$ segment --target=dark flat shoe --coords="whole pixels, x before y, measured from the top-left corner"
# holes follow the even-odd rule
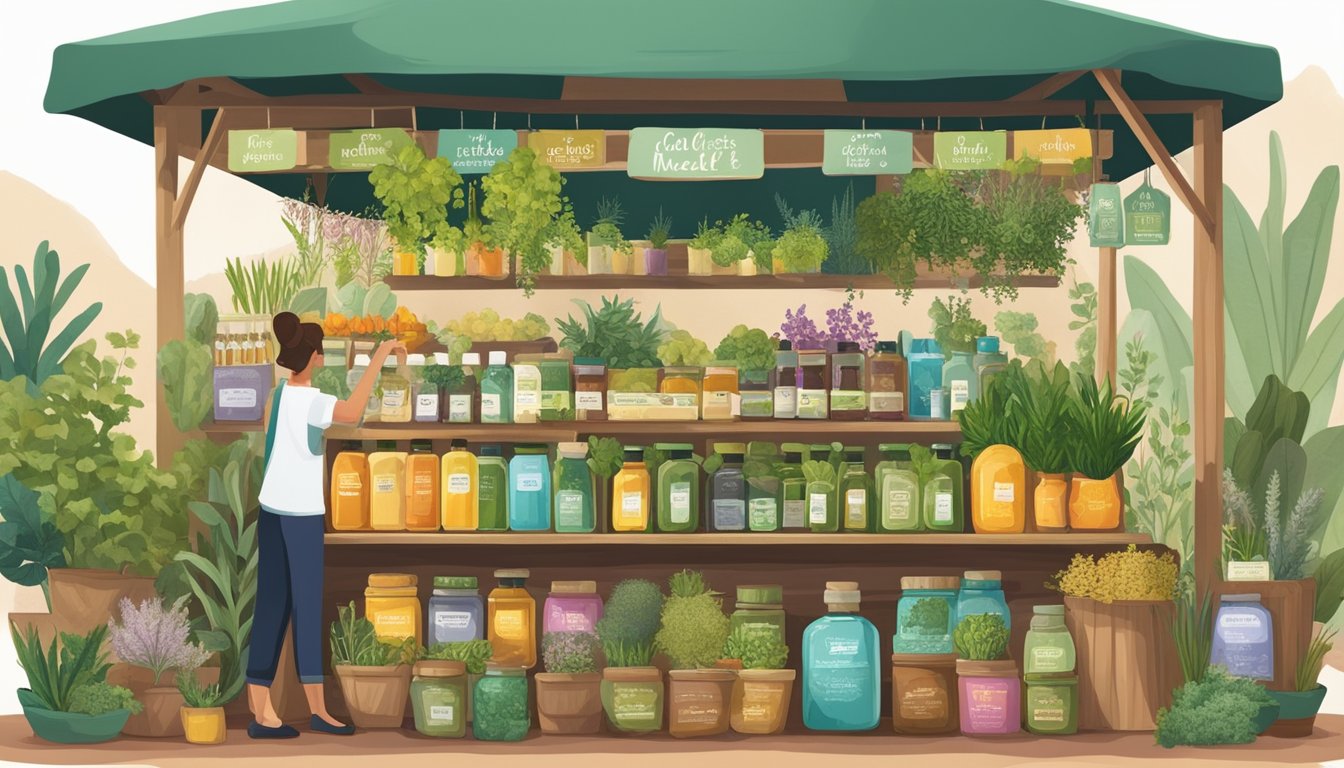
[[[286,724],[276,727],[267,727],[253,720],[247,727],[248,736],[253,739],[291,739],[299,736],[299,732],[294,728]]]
[[[344,736],[349,736],[355,734],[355,727],[350,724],[342,726],[333,726],[318,715],[311,715],[310,730],[331,735]]]

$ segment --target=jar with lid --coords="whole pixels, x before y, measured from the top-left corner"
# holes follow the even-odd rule
[[[926,576],[922,577],[902,577],[900,583],[902,592],[897,609],[896,633],[893,637],[893,651],[900,655],[923,654],[953,654],[953,633],[957,620],[957,600],[961,579],[954,576]]]
[[[365,592],[365,615],[373,625],[377,638],[397,641],[407,638],[413,638],[417,644],[422,643],[421,629],[423,620],[420,601],[417,596],[417,578],[414,574],[391,573],[374,573],[369,575]]]
[[[892,722],[895,733],[906,735],[927,735],[951,733],[959,729],[959,717],[955,654],[896,654],[891,655],[892,671]]]
[[[869,418],[876,420],[906,420],[905,395],[907,385],[907,362],[901,353],[899,341],[879,341],[868,362],[868,394]]]
[[[603,601],[596,593],[596,581],[552,581],[550,592],[543,605],[543,632],[581,632],[594,633],[596,625],[603,615]]]
[[[714,447],[715,452],[722,457],[723,464],[714,474],[711,480],[710,497],[710,530],[718,532],[746,530],[746,485],[743,470],[743,464],[746,448],[743,443],[717,443]]]
[[[831,359],[830,418],[834,420],[866,420],[868,413],[866,391],[866,358],[857,342],[841,341]]]
[[[785,614],[782,604],[782,586],[775,584],[770,585],[741,585],[736,588],[736,608],[730,617],[730,632],[735,633],[740,629],[752,637],[762,636],[777,638],[780,643],[785,643]]]
[[[580,358],[574,360],[575,411],[577,420],[585,421],[604,421],[607,417],[605,404],[607,385],[607,372],[604,362],[599,358]]]
[[[478,590],[478,579],[474,576],[436,576],[433,581],[433,592],[429,601],[429,615],[427,631],[428,645],[484,639],[484,602]]]
[[[1078,676],[1072,673],[1026,674],[1024,678],[1026,684],[1025,705],[1025,722],[1029,732],[1041,735],[1069,735],[1077,732],[1079,703]]]
[[[984,614],[999,615],[1004,621],[1006,627],[1011,628],[1011,613],[1008,608],[1002,585],[1002,575],[1000,571],[966,571],[963,576],[957,607],[957,622],[969,615]]]
[[[380,415],[380,421],[387,423],[406,423],[411,421],[412,408],[412,389],[411,378],[407,373],[409,366],[399,367],[395,358],[389,357],[383,367],[381,378],[382,397]]]
[[[1026,675],[1071,673],[1075,671],[1076,653],[1075,645],[1065,623],[1064,605],[1034,605],[1029,631],[1026,636],[1025,645],[1024,671]]]
[[[771,369],[755,370],[739,370],[740,414],[744,420],[760,420],[774,418],[775,371]]]
[[[701,418],[706,421],[715,420],[729,420],[740,413],[739,376],[735,366],[716,364],[705,368],[702,384],[701,409]]]
[[[465,664],[459,661],[421,660],[414,665],[410,690],[416,730],[423,735],[440,738],[463,738],[466,732],[466,721],[467,681]]]
[[[529,696],[529,685],[525,669],[491,663],[487,667],[485,675],[476,682],[473,698],[473,735],[475,739],[486,741],[520,741],[525,738],[530,727]]]
[[[501,569],[493,572],[499,584],[490,592],[487,602],[487,637],[493,648],[492,658],[496,663],[528,669],[535,666],[537,653],[536,640],[535,602],[527,590],[525,584],[531,573],[526,569]]]
[[[1273,618],[1261,603],[1260,594],[1222,594],[1214,625],[1211,664],[1224,666],[1230,675],[1258,680],[1272,680],[1274,676]]]
[[[693,459],[693,446],[688,443],[655,443],[655,449],[666,453],[670,457],[658,467],[656,480],[657,492],[656,514],[658,531],[666,533],[683,533],[694,532],[699,528],[700,514],[700,480],[701,468]]]
[[[557,533],[592,533],[596,527],[595,510],[595,482],[587,462],[588,444],[581,442],[563,442],[557,446],[558,457],[554,472],[554,525]]]

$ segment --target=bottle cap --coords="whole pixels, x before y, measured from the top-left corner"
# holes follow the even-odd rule
[[[432,439],[414,439],[410,441],[410,451],[413,453],[433,453],[433,448]]]
[[[459,677],[466,674],[466,666],[464,662],[447,660],[431,660],[427,659],[414,663],[412,672],[414,677],[431,678],[446,678]]]
[[[783,602],[783,590],[781,585],[739,585],[736,590],[736,599],[738,603],[766,605],[775,605]]]
[[[382,588],[415,587],[418,583],[418,579],[414,574],[394,573],[373,573],[368,576],[367,587]]]
[[[530,577],[530,573],[529,569],[498,569],[493,572],[496,579],[526,579]]]
[[[860,347],[858,343],[853,341],[838,341],[836,348],[838,353],[852,353],[860,351]]]
[[[1220,602],[1260,602],[1262,596],[1258,593],[1242,593],[1240,594],[1225,594],[1220,597]]]
[[[847,606],[859,606],[861,599],[858,582],[837,582],[827,582],[823,597],[825,603],[830,607]]]
[[[501,457],[503,454],[501,445],[493,444],[480,446],[479,455],[483,457]]]
[[[469,589],[473,590],[478,588],[478,579],[474,576],[435,576],[433,582],[434,589],[459,589],[464,590]]]
[[[786,339],[781,339],[778,343],[778,351],[793,351],[793,346],[791,341]]]
[[[461,364],[465,366],[479,366],[481,363],[481,358],[479,353],[473,352],[467,352],[462,355]]]
[[[964,572],[963,579],[970,581],[1002,581],[1002,571],[994,570],[984,570],[982,571],[968,571]]]
[[[355,355],[354,362],[354,366],[368,368],[371,364],[371,357],[367,354],[360,353]]]
[[[578,581],[552,581],[550,591],[554,593],[573,594],[596,594],[596,582],[591,580],[580,580]]]
[[[902,590],[959,590],[961,583],[961,578],[953,576],[932,576],[928,577],[901,577],[900,584]]]
[[[450,449],[455,450],[466,450],[468,444],[467,440],[460,438],[453,438],[450,442]]]
[[[407,365],[412,366],[424,366],[426,363],[426,357],[424,354],[416,353],[414,354],[408,354],[406,360]]]
[[[883,443],[879,445],[879,451],[883,453],[908,453],[910,449],[910,443]]]
[[[716,443],[714,446],[714,452],[726,456],[744,456],[746,451],[746,445],[743,443],[736,443],[727,442],[723,443]]]
[[[953,447],[951,444],[943,443],[936,443],[931,446],[931,448],[936,457],[942,459],[951,459],[953,455]]]
[[[581,442],[560,442],[557,447],[558,454],[563,458],[576,459],[583,459],[587,457],[589,448],[587,443]]]
[[[865,460],[865,449],[861,446],[844,446],[843,453],[846,460],[852,462],[856,461],[861,462]]]
[[[488,358],[490,366],[503,366],[507,364],[507,352],[499,350],[489,351]]]
[[[982,336],[976,338],[976,351],[980,353],[995,353],[999,352],[999,338],[995,336]]]
[[[1032,608],[1035,615],[1054,616],[1063,616],[1065,613],[1065,607],[1061,604],[1048,604],[1044,605],[1037,605]]]
[[[879,341],[874,349],[880,353],[895,353],[899,351],[899,343],[895,341]]]
[[[547,445],[543,444],[520,444],[515,447],[515,455],[548,455],[549,449]]]
[[[485,675],[493,677],[524,677],[527,671],[522,667],[508,666],[495,662],[487,662]]]
[[[644,450],[643,446],[631,445],[626,445],[623,450],[623,457],[625,462],[644,462]]]
[[[450,365],[450,355],[446,352],[437,352],[433,354],[434,364],[445,366]]]

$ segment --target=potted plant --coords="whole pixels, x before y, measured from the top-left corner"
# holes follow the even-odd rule
[[[1280,704],[1280,712],[1277,720],[1267,731],[1268,735],[1289,738],[1305,738],[1312,734],[1316,717],[1324,701],[1327,690],[1325,686],[1318,682],[1326,655],[1332,650],[1337,630],[1322,627],[1314,636],[1296,669],[1294,689],[1290,691],[1269,690],[1269,695]]]
[[[623,237],[620,227],[625,217],[618,199],[603,197],[597,205],[597,218],[588,236],[588,261],[587,266],[589,274],[630,274],[630,259],[633,253],[633,245]]]
[[[466,721],[471,722],[473,718],[472,698],[476,683],[485,673],[487,664],[494,653],[490,642],[484,639],[436,644],[429,647],[419,658],[430,660],[457,661],[465,665],[468,680],[466,690]]]
[[[1064,532],[1068,522],[1068,473],[1070,469],[1067,447],[1074,438],[1069,433],[1073,423],[1070,414],[1071,374],[1065,364],[1057,363],[1051,372],[1040,366],[1024,370],[1024,375],[1011,377],[1006,381],[1020,405],[1021,429],[1019,450],[1027,468],[1039,476],[1032,496],[1035,526],[1038,531]]]
[[[1040,173],[1041,162],[1029,157],[1009,162],[1007,172],[985,174],[976,195],[981,224],[975,248],[968,255],[968,264],[983,280],[981,291],[998,301],[1017,298],[1017,291],[1012,281],[1025,274],[1062,276],[1069,262],[1067,251],[1084,208],[1069,198],[1064,178],[1048,178]]]
[[[604,614],[595,627],[602,643],[606,665],[602,673],[601,699],[609,724],[619,733],[641,734],[659,731],[662,727],[664,690],[661,671],[652,664],[654,637],[658,632],[663,596],[657,585],[650,581],[639,579],[626,579],[615,586],[604,608]]]
[[[128,689],[107,684],[104,680],[109,667],[103,645],[107,630],[102,624],[83,636],[60,633],[59,642],[55,638],[45,650],[36,628],[29,626],[22,635],[17,625],[11,623],[11,635],[19,663],[27,675],[29,687],[18,689],[18,697],[26,719],[36,736],[50,742],[62,744],[87,744],[107,741],[117,736],[133,712],[139,711],[140,705]]]
[[[773,270],[776,274],[795,273],[817,273],[829,254],[829,244],[825,237],[820,215],[810,210],[805,210],[790,218],[785,230],[774,243],[771,252]]]
[[[907,298],[911,296],[917,272],[916,265],[922,261],[932,269],[955,277],[981,239],[983,216],[967,186],[975,183],[968,173],[964,176],[937,169],[918,169],[900,179],[901,192],[881,192],[860,202],[855,211],[856,236],[855,252],[869,264],[874,273],[885,274],[893,280],[899,293]]]
[[[645,274],[652,276],[664,276],[668,274],[667,252],[666,248],[670,235],[672,222],[670,218],[664,216],[662,208],[650,225],[647,235],[648,247],[644,252]]]
[[[506,252],[495,239],[494,233],[486,221],[481,218],[481,207],[478,201],[479,195],[479,186],[482,182],[477,181],[468,185],[467,198],[467,219],[463,227],[463,237],[466,244],[466,274],[494,279],[502,279],[507,275],[508,261]]]
[[[383,218],[394,244],[393,275],[419,275],[426,241],[437,233],[447,218],[447,206],[462,207],[461,177],[446,158],[428,158],[419,146],[413,143],[398,150],[391,162],[377,165],[368,174],[376,198],[384,205]]]
[[[1175,691],[1170,709],[1163,707],[1158,713],[1156,721],[1156,739],[1158,744],[1170,748],[1180,745],[1212,745],[1252,743],[1263,729],[1264,720],[1277,713],[1278,705],[1262,685],[1249,679],[1232,677],[1221,667],[1215,666],[1210,668],[1201,680],[1191,680]]]
[[[770,380],[774,369],[778,342],[763,330],[740,324],[731,329],[714,350],[713,359],[728,362],[734,362],[739,372],[739,390],[742,394],[742,417],[747,418],[773,416],[773,394],[770,389]],[[758,398],[747,395],[754,391],[767,393]],[[756,402],[761,402],[759,414],[754,411]]]
[[[718,241],[722,236],[722,230],[715,226],[711,226],[706,218],[701,221],[694,236],[688,243],[688,275],[697,276],[707,276],[712,274],[714,270],[714,263],[712,257],[713,251]]]
[[[491,222],[485,227],[491,232],[493,241],[516,259],[516,282],[526,296],[531,296],[535,286],[535,276],[552,269],[552,258],[549,241],[554,234],[554,223],[565,207],[561,192],[565,181],[558,172],[539,158],[533,149],[519,145],[503,162],[497,163],[481,181],[485,197],[481,212]]]
[[[123,663],[146,670],[149,674],[146,679],[132,681],[129,687],[143,706],[143,712],[134,715],[126,724],[124,731],[128,735],[158,738],[183,735],[180,711],[184,705],[182,694],[175,685],[163,685],[165,675],[172,671],[194,674],[211,655],[203,647],[190,641],[190,625],[184,597],[167,607],[158,596],[137,604],[123,598],[120,607],[121,623],[109,622],[109,641],[113,652]]]
[[[655,637],[655,648],[668,656],[672,665],[668,690],[670,734],[677,738],[718,735],[729,730],[729,706],[735,673],[731,670],[712,668],[722,656],[730,624],[722,609],[721,598],[709,588],[700,572],[684,570],[671,576],[668,583],[669,594],[662,607],[659,629]]]
[[[383,728],[399,728],[402,723],[409,694],[412,666],[417,650],[411,637],[401,644],[379,641],[371,621],[364,617],[358,617],[352,600],[348,606],[339,608],[337,621],[332,623],[330,633],[331,661],[352,719],[357,727],[364,729]]]
[[[1074,473],[1070,487],[1069,526],[1075,530],[1109,530],[1117,528],[1123,518],[1123,505],[1117,474],[1130,459],[1144,431],[1146,406],[1143,402],[1133,403],[1124,397],[1113,394],[1109,377],[1099,385],[1091,375],[1079,374],[1075,388],[1076,397],[1071,400],[1071,418],[1068,462]]]
[[[218,683],[203,687],[196,675],[182,669],[176,676],[176,684],[184,702],[180,712],[181,723],[187,743],[206,745],[225,743],[227,732],[223,693]]]
[[[739,626],[729,635],[724,647],[723,660],[735,660],[738,671],[733,687],[730,709],[730,724],[733,731],[744,734],[769,735],[781,733],[785,729],[796,672],[786,668],[789,650],[777,633],[755,632],[745,626]]]
[[[600,731],[603,717],[600,689],[601,677],[595,657],[600,643],[596,635],[589,632],[565,631],[544,633],[542,639],[542,653],[545,672],[536,674],[538,720],[543,733],[562,734],[595,734]]]
[[[585,273],[587,255],[584,240],[576,222],[572,204],[567,197],[562,197],[561,212],[553,218],[544,235],[544,239],[550,256],[550,275],[576,275]]]
[[[1007,657],[1007,647],[1011,632],[999,614],[972,614],[964,617],[957,623],[953,635],[953,643],[957,655],[956,668],[960,698],[960,727],[963,735],[1000,735],[1017,733],[1021,728],[1021,686],[1016,662]]]

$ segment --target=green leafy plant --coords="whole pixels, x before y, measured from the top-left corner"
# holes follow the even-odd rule
[[[1325,656],[1332,650],[1338,630],[1329,628],[1323,628],[1313,637],[1295,672],[1295,690],[1299,692],[1306,692],[1316,689],[1319,685],[1319,679],[1324,663]]]
[[[989,380],[978,398],[969,402],[957,415],[963,434],[961,449],[963,455],[974,458],[991,445],[1007,445],[1019,449],[1026,442],[1027,422],[1022,401],[1014,396],[1014,390],[1026,386],[1016,381],[1023,376],[1019,361],[1014,361],[1007,368]]]
[[[603,646],[607,667],[618,668],[646,667],[651,665],[655,647],[651,641],[640,642],[614,641],[603,639]]]
[[[196,674],[184,670],[178,672],[175,678],[175,684],[179,692],[183,697],[186,706],[192,708],[212,708],[222,706],[226,700],[223,692],[218,683],[205,686],[201,684]]]
[[[127,710],[133,715],[143,712],[143,705],[134,698],[133,692],[124,687],[110,684],[105,681],[84,684],[72,691],[68,712],[93,716],[101,715],[120,710]]]
[[[1256,507],[1249,494],[1237,485],[1231,469],[1225,467],[1222,482],[1223,510],[1223,562],[1237,561],[1244,562],[1267,559],[1268,547],[1265,538],[1265,522],[1262,514]]]
[[[21,633],[17,624],[11,623],[11,636],[19,663],[27,675],[30,689],[49,711],[70,712],[71,700],[74,692],[83,686],[104,681],[110,666],[103,645],[107,630],[106,625],[99,625],[84,636],[60,632],[58,641],[55,637],[45,649],[35,627],[30,625]]]
[[[588,440],[589,450],[588,466],[593,474],[604,479],[609,479],[620,469],[623,463],[624,449],[623,445],[617,438],[607,437],[590,436]]]
[[[1283,515],[1280,506],[1281,484],[1279,475],[1276,469],[1271,475],[1266,492],[1264,515],[1266,549],[1275,580],[1294,580],[1306,578],[1309,561],[1315,556],[1315,542],[1310,539],[1311,531],[1315,529],[1321,509],[1322,491],[1318,488],[1306,490],[1298,498],[1291,510]]]
[[[807,210],[785,216],[786,228],[775,243],[772,257],[780,262],[785,271],[792,273],[804,273],[816,271],[822,267],[830,252],[830,244],[826,238],[821,218],[815,211]],[[777,202],[781,207],[781,214],[788,209],[777,196]]]
[[[822,266],[822,271],[830,274],[858,275],[871,273],[871,265],[856,252],[858,234],[856,220],[854,187],[850,184],[843,195],[832,199],[830,224],[824,229],[823,234],[827,242],[829,254]]]
[[[34,391],[45,379],[58,371],[62,361],[75,343],[101,311],[102,303],[95,303],[83,309],[49,340],[55,321],[81,282],[88,269],[88,264],[77,266],[62,282],[59,254],[48,247],[48,241],[42,241],[37,247],[33,259],[31,283],[22,264],[13,265],[16,289],[11,289],[6,270],[0,266],[0,325],[6,338],[0,341],[0,379],[7,381],[21,376],[26,378],[30,390]]]
[[[1003,310],[995,314],[994,323],[996,331],[1002,340],[1013,345],[1013,351],[1018,358],[1040,363],[1046,366],[1052,365],[1056,359],[1056,343],[1048,340],[1038,332],[1039,321],[1034,313]]]
[[[633,298],[621,302],[618,295],[610,298],[603,297],[601,309],[595,310],[589,302],[574,300],[583,310],[583,319],[575,320],[572,315],[565,320],[556,319],[556,327],[563,335],[560,346],[573,352],[575,357],[590,357],[603,359],[609,369],[659,367],[658,349],[665,335],[660,328],[661,312],[658,308],[646,323],[635,310]]]
[[[422,656],[427,659],[457,661],[464,663],[469,674],[478,675],[485,673],[487,664],[493,654],[493,649],[489,640],[474,640],[435,644],[429,647]]]
[[[1061,275],[1068,264],[1067,248],[1083,212],[1082,206],[1071,201],[1065,194],[1064,178],[1046,177],[1038,173],[1039,162],[1019,162],[1006,173],[986,174],[978,195],[982,224],[978,247],[968,254],[968,263],[982,278],[982,291],[999,302],[1018,297],[1014,279],[1023,274]]]
[[[703,367],[715,359],[705,342],[696,338],[686,330],[674,330],[666,336],[666,340],[658,347],[658,357],[664,367],[686,366]]]
[[[450,365],[432,364],[424,367],[420,375],[423,382],[444,391],[452,389],[461,385],[465,379],[464,369],[459,365]]]
[[[43,586],[45,593],[48,569],[64,567],[66,563],[63,552],[64,540],[50,519],[45,518],[39,506],[39,494],[26,487],[12,474],[4,474],[0,480],[0,575],[19,586]]]
[[[425,240],[438,234],[447,218],[448,206],[459,208],[463,206],[462,179],[445,157],[428,158],[417,144],[412,143],[399,149],[390,162],[377,165],[368,173],[375,197],[383,204],[383,217],[389,235],[403,251],[421,254]]]
[[[715,264],[722,267],[730,267],[748,258],[749,252],[758,245],[769,243],[771,236],[770,230],[761,221],[752,221],[748,215],[744,213],[735,216],[727,222],[720,221],[716,223],[717,235],[710,246],[712,259]]]
[[[978,661],[991,661],[1006,658],[1008,644],[1010,633],[1002,617],[996,614],[972,614],[964,617],[957,623],[953,635],[954,647],[959,658]]]
[[[712,251],[720,238],[722,237],[722,231],[717,227],[710,224],[707,218],[699,223],[695,234],[688,243],[689,248]]]
[[[535,151],[527,147],[519,146],[513,150],[505,161],[496,164],[482,180],[485,197],[481,212],[491,221],[488,227],[496,243],[516,259],[516,282],[527,297],[533,294],[536,276],[549,270],[551,262],[549,242],[556,233],[554,222],[564,209],[562,194],[564,180],[560,173],[538,157]]]
[[[596,651],[601,646],[598,637],[593,633],[577,631],[545,632],[542,637],[542,654],[544,669],[549,673],[572,674],[589,674],[597,671]]]
[[[611,649],[615,643],[627,646],[650,645],[659,628],[663,599],[663,595],[657,584],[643,579],[627,579],[615,584],[604,608],[604,614],[595,627],[607,651],[609,665],[620,666],[612,663]]]
[[[740,660],[744,669],[783,669],[787,663],[789,649],[776,633],[753,631],[745,626],[739,626],[730,633],[724,645],[722,655],[724,659]]]
[[[1201,682],[1208,672],[1213,640],[1212,602],[1209,594],[1198,600],[1192,594],[1182,594],[1177,597],[1175,614],[1171,623],[1170,630],[1176,646],[1183,679],[1188,682]]]
[[[1052,370],[1038,364],[1024,367],[1022,376],[1010,376],[1005,383],[1017,400],[1022,421],[1021,442],[1017,447],[1021,453],[1025,464],[1035,472],[1057,474],[1071,472],[1066,446],[1072,441],[1070,412],[1071,376],[1067,366],[1057,362]]]
[[[595,246],[607,246],[616,251],[628,254],[633,253],[633,246],[624,236],[620,230],[624,220],[624,213],[618,199],[614,197],[610,198],[604,197],[597,203],[597,218],[589,234],[589,244]]]
[[[974,183],[974,175],[960,176],[936,169],[921,169],[902,178],[900,193],[881,192],[860,202],[856,210],[857,241],[856,250],[871,266],[874,272],[889,275],[898,290],[908,301],[913,288],[917,263],[923,261],[932,269],[955,275],[980,240],[983,224],[983,217],[966,185]]]
[[[767,334],[764,330],[751,328],[745,325],[738,324],[720,342],[714,352],[714,359],[726,361],[735,361],[741,371],[767,371],[774,368],[778,342]]]
[[[1158,709],[1156,740],[1163,747],[1171,748],[1180,745],[1246,744],[1255,741],[1257,733],[1254,721],[1261,708],[1275,703],[1262,685],[1249,679],[1232,677],[1221,667],[1212,667],[1201,681],[1191,681],[1175,691],[1171,708]]]
[[[348,606],[338,607],[338,620],[332,623],[330,632],[331,660],[332,666],[393,666],[413,663],[419,654],[413,637],[405,638],[401,643],[379,639],[369,618],[357,616],[355,604],[352,600]]]
[[[660,628],[655,636],[655,646],[670,658],[675,668],[688,669],[711,666],[720,659],[730,629],[728,617],[723,613],[721,598],[708,587],[699,571],[682,570],[669,578],[669,595],[662,607]]]
[[[951,607],[946,600],[939,598],[919,598],[913,605],[907,619],[903,619],[903,629],[907,626],[914,631],[921,634],[936,635],[945,635],[949,622]]]
[[[987,335],[987,326],[972,315],[971,300],[950,295],[945,301],[936,297],[930,307],[928,315],[933,322],[932,334],[945,354],[950,356],[952,352],[976,352],[976,338]]]
[[[261,259],[257,259],[245,265],[240,256],[226,261],[224,271],[232,292],[232,305],[236,312],[253,315],[273,315],[287,308],[300,288],[300,275],[291,258],[283,257],[271,262]]]
[[[1100,480],[1111,477],[1128,462],[1142,437],[1147,411],[1145,406],[1113,393],[1110,380],[1106,379],[1099,385],[1092,376],[1077,376],[1075,388],[1076,397],[1071,401],[1072,419],[1069,462],[1073,470],[1093,479]]]
[[[1314,621],[1324,623],[1331,622],[1344,599],[1344,550],[1336,550],[1318,563],[1314,576],[1316,583],[1316,595],[1314,611]]]
[[[664,215],[661,207],[658,213],[651,223],[646,238],[650,243],[651,248],[659,250],[665,249],[670,236],[672,220]]]
[[[1088,282],[1078,283],[1075,278],[1067,293],[1071,301],[1070,308],[1074,317],[1069,324],[1069,329],[1080,333],[1075,341],[1075,361],[1070,368],[1076,375],[1095,376],[1095,354],[1097,338],[1097,318],[1098,296],[1093,284]]]
[[[182,339],[171,341],[159,350],[157,360],[159,379],[162,383],[169,413],[174,425],[182,432],[194,431],[213,410],[213,384],[214,354],[209,346],[190,340]]]

